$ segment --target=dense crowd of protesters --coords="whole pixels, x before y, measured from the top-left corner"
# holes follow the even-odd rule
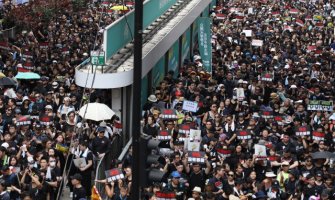
[[[0,185],[0,199],[4,200],[33,199],[56,199],[60,188],[67,183],[71,191],[70,196],[74,199],[90,197],[95,161],[100,159],[109,148],[111,141],[117,132],[113,125],[113,120],[119,120],[116,116],[106,122],[82,121],[77,114],[78,109],[88,102],[110,102],[109,92],[99,90],[78,88],[74,82],[74,68],[88,58],[91,50],[95,50],[101,48],[103,27],[110,24],[117,18],[123,15],[122,11],[108,12],[110,7],[118,4],[114,3],[108,5],[90,1],[83,9],[76,11],[71,6],[63,8],[48,20],[40,22],[37,27],[30,27],[16,34],[15,39],[1,36],[0,63],[0,70],[5,76],[15,79],[17,72],[35,72],[41,76],[40,80],[16,80],[17,84],[11,86],[7,85],[1,86],[0,107],[0,168],[1,172]],[[2,3],[1,12],[3,18],[11,14],[11,10],[24,6],[32,6],[34,0],[24,5],[14,5],[7,0]],[[75,166],[71,160],[76,158],[82,158],[86,159],[86,165]],[[69,177],[64,180],[63,171],[65,167],[69,168]]]
[[[168,130],[172,140],[160,142],[160,153],[170,149],[174,153],[161,155],[165,158],[149,166],[165,172],[162,182],[153,183],[143,191],[144,199],[161,199],[157,192],[175,194],[175,199],[205,199],[209,200],[240,199],[335,199],[334,178],[335,173],[333,153],[335,145],[334,115],[332,106],[328,112],[320,109],[312,111],[308,107],[312,100],[334,101],[334,84],[335,38],[334,33],[335,11],[335,2],[330,0],[282,1],[268,1],[233,0],[219,2],[210,14],[213,19],[212,38],[213,72],[208,74],[202,67],[201,55],[196,52],[192,61],[185,61],[180,73],[169,72],[145,104],[143,119],[144,123],[143,132],[161,140],[161,130]],[[201,142],[198,151],[205,152],[205,162],[199,163],[190,162],[185,141],[185,134],[180,131],[182,124],[201,130]],[[125,181],[106,185],[106,191],[123,191],[125,186],[128,192],[130,179],[128,175]],[[183,111],[184,100],[198,102],[198,112]],[[174,109],[176,119],[167,121],[164,109]],[[266,151],[265,157],[256,156],[256,144],[265,147]],[[307,134],[302,136],[298,134],[303,126]],[[247,133],[248,139],[239,136],[240,132]],[[122,198],[111,194],[112,199],[124,199],[121,193]],[[126,159],[126,163],[131,162],[131,155]],[[261,45],[255,40],[262,40]]]
[[[232,0],[219,2],[210,14],[213,20],[212,33],[213,72],[206,72],[202,67],[201,57],[196,51],[192,60],[186,62],[178,75],[171,71],[148,98],[148,102],[143,109],[143,132],[158,139],[162,130],[167,130],[171,136],[171,140],[161,142],[159,146],[164,158],[151,165],[151,169],[156,168],[164,172],[163,181],[153,183],[142,192],[144,199],[157,199],[161,193],[173,193],[175,199],[232,199],[335,199],[334,181],[335,171],[332,155],[335,146],[334,119],[333,111],[309,110],[310,100],[334,101],[334,82],[335,36],[334,32],[335,2],[331,0],[269,1]],[[16,40],[7,40],[10,50],[1,50],[0,68],[7,77],[14,77],[18,71],[31,70],[43,76],[40,81],[19,80],[15,87],[2,87],[3,95],[0,99],[0,119],[1,129],[0,166],[2,174],[0,181],[0,199],[55,199],[63,178],[62,174],[67,156],[84,158],[87,164],[77,167],[71,165],[69,185],[75,199],[85,198],[90,195],[95,160],[104,156],[115,133],[112,122],[118,118],[97,124],[90,122],[78,123],[76,112],[84,101],[108,101],[108,97],[101,91],[78,88],[73,81],[75,67],[88,57],[89,51],[101,46],[101,36],[96,37],[103,26],[111,23],[120,13],[103,15],[101,22],[97,8],[92,6],[83,11],[75,12],[65,7],[60,16],[16,35]],[[125,178],[116,181],[96,180],[104,183],[107,196],[111,199],[129,199],[132,179],[131,150],[124,162],[114,165],[124,172]],[[204,163],[190,162],[184,137],[180,131],[182,125],[188,125],[201,131],[199,151],[205,153]],[[182,106],[185,100],[197,102],[199,109],[195,112],[185,112]],[[164,118],[164,109],[173,109],[177,118],[171,121]],[[266,148],[266,157],[255,155],[256,144]],[[301,127],[306,127],[304,136],[296,134]],[[248,139],[241,139],[240,132],[247,133]]]

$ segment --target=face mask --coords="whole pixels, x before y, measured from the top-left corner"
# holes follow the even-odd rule
[[[51,168],[54,168],[56,166],[56,162],[50,162],[50,164],[49,164]]]

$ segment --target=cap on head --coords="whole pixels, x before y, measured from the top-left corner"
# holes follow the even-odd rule
[[[180,178],[181,176],[179,172],[177,171],[173,171],[171,174],[172,178]]]

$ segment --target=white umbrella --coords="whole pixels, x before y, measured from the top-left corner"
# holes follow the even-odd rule
[[[107,105],[100,103],[89,103],[80,108],[79,113],[80,116],[86,119],[97,121],[100,121],[107,120],[111,119],[115,112],[108,107]]]

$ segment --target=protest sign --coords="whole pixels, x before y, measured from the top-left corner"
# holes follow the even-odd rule
[[[286,24],[283,28],[284,31],[288,31],[292,32],[294,30],[292,26],[287,25]]]
[[[218,148],[217,151],[220,155],[220,156],[225,157],[229,157],[232,153],[233,152],[229,149]]]
[[[117,168],[113,168],[115,169],[107,170],[105,172],[106,178],[108,183],[122,179],[125,177],[121,170]]]
[[[41,49],[48,49],[49,45],[49,43],[47,42],[40,42],[39,45]]]
[[[241,32],[245,33],[246,37],[252,37],[252,30],[244,30]]]
[[[298,19],[296,19],[296,24],[299,26],[303,27],[304,26],[304,22],[302,20]]]
[[[32,59],[33,57],[33,56],[32,52],[28,51],[24,51],[22,54],[22,58],[27,59]]]
[[[284,117],[279,115],[275,116],[274,117],[274,121],[278,123],[278,125],[283,125]]]
[[[314,111],[333,111],[333,101],[329,101],[315,100],[310,100],[308,106],[307,105],[307,110]]]
[[[243,131],[237,131],[237,139],[242,140],[251,139],[251,135],[250,131],[246,130],[241,130]]]
[[[31,123],[31,117],[27,116],[23,116],[19,118],[16,123],[17,126],[28,125],[32,124]]]
[[[190,125],[182,124],[178,126],[180,127],[179,128],[178,133],[182,135],[188,136],[190,133],[190,129],[191,129]]]
[[[295,132],[297,136],[309,136],[311,132],[311,130],[309,126],[300,126],[302,127],[297,127],[295,128]]]
[[[184,99],[182,109],[186,111],[195,112],[197,112],[198,108],[198,102],[185,100]]]
[[[27,61],[23,64],[23,68],[26,70],[31,71],[29,70],[34,70],[34,66],[33,62],[29,61]]]
[[[169,141],[171,138],[171,133],[170,135],[169,131],[165,130],[160,130],[158,133],[157,139],[163,141]]]
[[[217,15],[216,13],[216,19],[221,20],[222,20],[226,19],[226,15],[218,13]]]
[[[155,195],[157,200],[174,200],[176,199],[176,195],[175,192],[167,192],[157,191]]]
[[[309,52],[316,50],[318,48],[314,45],[310,46],[308,46],[307,49],[308,53]]]
[[[189,137],[191,141],[201,141],[201,130],[191,129],[190,130],[190,137]]]
[[[187,151],[200,151],[200,145],[201,145],[200,141],[192,141],[188,140],[187,145]]]
[[[273,74],[267,73],[262,73],[261,77],[261,81],[266,81],[271,82],[272,81],[274,77],[273,78]]]
[[[254,146],[255,150],[255,154],[258,159],[263,159],[261,160],[267,159],[267,156],[266,149],[265,145],[263,145],[255,144]]]
[[[273,113],[270,111],[262,111],[261,114],[262,118],[266,119],[270,119],[273,118]]]
[[[299,14],[300,11],[297,9],[290,9],[289,13],[292,14]]]
[[[315,131],[313,131],[312,135],[312,139],[315,140],[324,140],[325,134],[326,133]]]
[[[162,112],[161,117],[165,120],[173,120],[177,119],[176,111],[173,109],[164,109]]]
[[[259,47],[263,46],[263,40],[259,40],[253,39],[252,42],[252,46],[256,46]]]
[[[245,98],[244,89],[242,88],[236,88],[236,97],[238,101],[243,101]]]
[[[188,162],[191,163],[205,163],[205,152],[197,151],[189,151],[188,154]]]

